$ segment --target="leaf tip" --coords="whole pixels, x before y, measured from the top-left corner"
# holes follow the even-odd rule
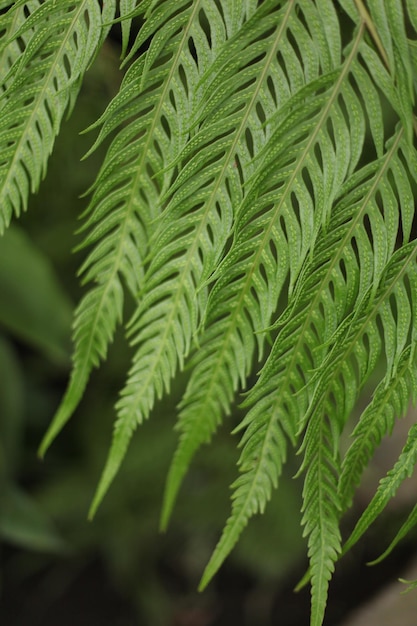
[[[50,447],[54,440],[58,434],[59,430],[54,425],[56,420],[53,420],[42,439],[40,444],[38,448],[37,455],[39,459],[43,460],[46,453]]]

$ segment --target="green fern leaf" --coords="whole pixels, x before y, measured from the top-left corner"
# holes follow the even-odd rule
[[[63,117],[72,108],[83,76],[97,51],[100,40],[102,27],[101,10],[96,0],[81,0],[77,2],[48,0],[43,3],[17,2],[9,10],[6,19],[11,29],[3,54],[7,56],[7,65],[12,65],[3,80],[3,99],[0,129],[2,159],[0,165],[0,201],[1,207],[0,232],[8,225],[13,213],[17,215],[26,208],[29,191],[36,191],[42,177]],[[17,39],[25,45],[24,51],[18,56],[16,51]]]
[[[233,86],[231,68],[232,68],[235,82],[239,76],[239,67],[242,67],[241,73],[247,81],[256,71],[261,76],[267,77],[266,68],[269,74],[269,67],[273,68],[272,61],[276,62],[274,58],[276,47],[278,43],[282,43],[281,49],[283,55],[288,56],[288,64],[293,63],[294,55],[291,45],[288,45],[286,38],[281,42],[281,33],[283,33],[285,28],[289,28],[289,17],[294,15],[291,4],[287,5],[282,12],[285,18],[282,22],[279,22],[274,15],[267,14],[262,20],[258,18],[274,3],[265,3],[261,10],[253,16],[253,18],[247,22],[241,32],[232,42],[233,46],[231,51],[227,50],[227,63],[226,70],[230,77],[216,74],[216,84],[210,83],[210,91],[215,94],[212,99],[208,98],[208,111],[211,112],[213,106],[212,102],[216,102],[217,110],[213,117],[214,121],[211,127],[204,126],[204,142],[209,146],[211,158],[213,155],[213,146],[217,137],[219,125],[225,133],[225,119],[233,113],[232,123],[236,125],[236,109],[238,105],[243,111],[250,110],[252,105],[253,97],[248,96],[248,90],[242,93],[240,92],[234,96],[230,92],[229,84]],[[213,428],[209,426],[209,431],[206,435],[207,430],[200,429],[200,434],[195,437],[199,429],[195,421],[193,433],[187,427],[187,434],[191,436],[185,440],[183,446],[179,451],[177,457],[178,473],[175,465],[170,475],[175,483],[175,490],[169,484],[167,488],[167,493],[170,493],[170,501],[172,502],[179,485],[180,479],[189,458],[201,442],[200,435],[204,439],[208,439]],[[305,62],[303,67],[299,66],[300,81],[294,84],[294,90],[301,86],[306,82],[306,78],[303,72],[310,77],[314,67],[320,63],[320,58],[325,59],[321,61],[324,65],[323,69],[327,71],[329,60],[329,49],[325,40],[325,44],[321,45],[323,40],[317,39],[317,47],[318,53],[316,59],[312,58],[311,52],[312,46],[307,44],[303,50],[303,54],[305,57]],[[263,119],[265,115],[261,108],[262,114],[262,121],[255,117],[255,120],[250,119],[251,123],[250,128],[250,143],[246,146],[242,145],[242,149],[250,154],[238,152],[236,157],[235,166],[241,170],[241,175],[245,175],[245,170],[247,166],[247,162],[253,160],[253,151],[256,151],[256,147],[258,142],[255,134],[256,124],[259,128],[258,133],[262,130],[263,123]],[[267,49],[266,45],[271,38],[262,41],[262,45],[266,51],[264,52],[265,58],[256,64],[254,64],[249,55],[260,55],[261,51],[260,42],[256,39],[253,47],[247,45],[246,37],[247,39],[246,30],[254,37],[254,33],[262,33],[261,28],[265,29],[274,26],[277,30],[279,24],[278,35],[272,40]],[[274,109],[274,102],[271,101],[271,94],[266,94],[265,88],[259,80],[257,84],[263,89],[256,88],[255,95],[261,100],[257,106],[257,112],[261,106],[268,112],[268,110]],[[192,159],[183,170],[174,185],[174,189],[181,184],[184,186],[184,182],[190,174],[189,173],[195,166]],[[198,155],[200,160],[203,160],[205,155],[204,151],[199,144],[199,134],[189,143],[189,152],[195,145],[199,146]],[[291,28],[294,29],[294,36],[298,35],[298,39],[302,41],[301,34],[301,22],[296,18]],[[280,93],[280,82],[282,82],[283,74],[269,78],[276,81],[273,89],[275,95]],[[317,15],[307,10],[306,20],[308,17],[312,21],[317,20]],[[206,424],[215,423],[216,415],[211,411],[213,417],[206,420]],[[216,388],[216,384],[213,380],[213,385],[209,384],[208,389],[212,390]],[[204,396],[207,398],[207,408],[212,402],[208,396]],[[236,332],[233,336],[232,342],[236,344]],[[275,302],[272,294],[269,294],[269,300]],[[307,31],[304,30],[304,36],[308,42]],[[222,398],[225,398],[228,392],[230,399],[230,391],[226,391]],[[204,361],[204,366],[208,372],[207,361]],[[235,53],[237,62],[234,61],[233,52],[235,48]],[[214,357],[213,345],[209,349]],[[210,116],[205,107],[204,111],[206,116]],[[222,371],[216,365],[215,372]],[[230,189],[235,189],[235,185],[230,184]],[[300,258],[298,255],[296,263],[300,263]],[[242,104],[242,94],[246,98]],[[225,101],[225,105],[221,106],[221,101]],[[201,407],[205,415],[205,406]],[[219,60],[214,65],[218,68]],[[228,354],[222,349],[222,354]],[[244,44],[243,48],[241,45],[241,40]],[[241,329],[236,331],[241,334]],[[194,384],[191,380],[190,387]],[[286,91],[290,87],[287,84]],[[248,128],[245,135],[248,136]],[[197,415],[197,411],[194,411],[194,415]],[[297,106],[294,101],[293,106]],[[263,183],[266,178],[262,178]],[[187,415],[184,420],[187,421]],[[185,451],[185,457],[182,455]],[[213,136],[210,135],[212,130]],[[267,313],[268,324],[269,318]],[[295,72],[293,74],[295,80]],[[236,176],[232,169],[232,173]]]
[[[89,230],[82,246],[95,245],[81,269],[85,282],[93,282],[93,287],[84,297],[76,311],[74,325],[74,364],[68,388],[40,447],[40,453],[44,452],[74,412],[82,397],[92,369],[105,357],[118,323],[122,320],[125,284],[134,297],[140,291],[144,273],[144,259],[147,253],[149,232],[160,210],[159,195],[165,180],[169,182],[172,168],[156,181],[154,175],[164,169],[163,154],[170,162],[172,151],[179,150],[177,142],[184,141],[182,130],[175,121],[175,111],[166,100],[172,86],[172,59],[178,56],[178,35],[173,25],[167,29],[174,39],[165,48],[165,60],[147,71],[144,93],[138,89],[143,77],[145,58],[141,57],[130,67],[124,79],[120,91],[94,126],[102,125],[99,135],[91,150],[95,148],[116,128],[122,128],[109,148],[106,158],[94,184],[94,192],[86,214],[83,230]],[[166,131],[160,128],[161,120],[166,114],[172,121],[170,130]],[[189,14],[189,6],[181,17],[185,22]]]
[[[369,345],[379,344],[375,334],[372,330],[370,307],[367,302],[364,308],[368,312],[361,318],[360,313],[354,315],[355,321],[352,325],[356,336],[347,340],[348,350],[340,353],[340,361],[332,351],[329,356],[330,366],[323,375],[324,384],[319,384],[311,404],[315,411],[309,420],[304,439],[303,446],[313,454],[313,458],[325,443],[329,448],[328,454],[323,454],[328,465],[331,458],[336,462],[336,457],[329,456],[337,454],[337,444],[344,421],[341,417],[346,416],[356,395],[354,391],[357,385],[353,368],[349,368],[349,354],[353,346],[357,346],[356,365],[361,380],[365,380],[371,367],[370,362],[364,359],[364,350],[359,338],[365,326]],[[322,624],[327,590],[326,583],[330,578],[337,557],[340,551],[339,517],[342,511],[342,506],[338,493],[334,491],[337,482],[338,466],[334,465],[332,474],[327,473],[322,462],[312,466],[317,472],[313,477],[310,485],[314,498],[309,492],[309,479],[307,474],[304,485],[305,513],[303,520],[306,524],[306,532],[312,535],[309,539],[309,554],[311,563],[312,601],[312,623]],[[396,332],[392,327],[393,318],[383,314],[381,299],[387,300],[394,290],[398,306],[404,306],[407,298],[403,290],[393,286],[402,276],[408,263],[415,262],[416,248],[413,244],[405,263],[390,263],[401,268],[394,277],[387,272],[389,277],[377,297],[374,310],[381,312],[382,322],[386,337]],[[317,421],[317,406],[323,406],[326,415],[330,415],[331,423],[324,429],[316,427],[313,433],[319,432],[323,441],[315,440],[313,436],[309,436],[311,421]],[[321,541],[317,539],[317,528],[313,521],[319,519],[319,513],[324,514]],[[323,482],[328,484],[328,491],[324,491],[324,501],[319,500],[322,494],[313,492],[319,491]],[[397,335],[399,351],[402,347],[403,339],[401,331]],[[376,348],[370,359],[374,366]],[[327,388],[327,402],[322,388]],[[307,454],[302,466],[308,463]],[[411,317],[406,315],[409,326]],[[320,511],[315,510],[315,506],[320,506]],[[315,581],[315,567],[318,576]],[[323,476],[328,476],[327,482]],[[309,531],[307,523],[311,524]]]
[[[395,494],[402,482],[408,477],[412,475],[417,459],[417,426],[413,425],[410,430],[408,436],[407,441],[397,461],[394,466],[380,482],[379,486],[374,496],[364,512],[361,516],[350,536],[343,546],[343,553],[345,553],[355,545],[367,530],[371,524],[375,521]]]
[[[305,136],[310,124],[312,130],[326,96],[320,93],[337,75],[330,73],[318,81],[313,81],[300,89],[292,97],[287,83],[288,100],[282,99],[277,113],[274,95],[282,92],[282,76],[272,64],[264,79],[269,87],[261,90],[257,110],[263,116],[252,121],[251,132],[254,146],[267,144],[253,160],[239,157],[239,168],[244,179],[248,179],[246,194],[236,201],[236,228],[231,250],[214,275],[218,279],[211,290],[204,322],[207,332],[202,331],[197,352],[190,364],[192,371],[191,378],[181,405],[178,428],[183,433],[168,476],[161,526],[165,527],[182,479],[195,452],[202,443],[209,441],[224,413],[228,413],[240,380],[243,388],[252,364],[255,345],[254,330],[265,328],[269,325],[288,271],[287,238],[278,223],[281,215],[288,232],[297,232],[299,226],[292,207],[291,191],[296,185],[288,186],[286,193],[274,192],[278,182],[274,175],[265,176],[265,171],[271,171],[278,161],[286,177],[291,170],[297,149],[301,154],[305,146]],[[274,41],[265,43],[273,53],[278,44],[288,57],[296,54],[290,46],[285,50],[281,36]],[[296,192],[308,211],[313,215],[311,199],[299,184]],[[309,71],[307,66],[299,67],[300,75],[297,86],[308,82],[303,72]],[[264,336],[258,335],[258,351],[261,358]],[[319,67],[320,52],[326,59],[326,52],[317,47],[316,63]],[[273,132],[273,122],[267,115],[270,111],[272,120],[280,120]],[[229,72],[234,59],[230,57],[225,69]],[[292,256],[293,265],[300,263],[300,256]],[[220,74],[219,84],[224,85],[228,80]],[[242,60],[242,50],[237,48],[238,59]],[[268,218],[271,224],[270,229],[264,229]],[[273,160],[264,159],[272,151]],[[300,158],[295,169],[304,161]],[[277,247],[283,252],[278,256]],[[258,197],[261,187],[263,196]]]
[[[328,585],[334,569],[334,565],[341,551],[341,540],[339,526],[339,518],[340,504],[337,492],[337,479],[339,472],[339,461],[336,449],[335,427],[331,422],[332,416],[315,408],[314,413],[308,423],[304,436],[304,440],[300,451],[304,451],[304,459],[300,471],[306,469],[303,492],[302,523],[305,527],[303,535],[308,537],[308,554],[310,562],[311,586],[311,626],[322,626],[327,601]]]
[[[406,343],[410,335],[410,324],[413,312],[408,299],[408,293],[403,282],[407,274],[412,283],[415,296],[415,279],[410,279],[415,270],[414,264],[417,249],[413,243],[402,248],[392,258],[388,264],[378,290],[374,297],[371,289],[352,314],[348,316],[337,332],[338,336],[334,347],[325,358],[323,363],[316,371],[313,380],[317,379],[314,404],[322,402],[324,395],[328,395],[329,402],[337,398],[338,414],[338,421],[344,424],[352,409],[359,390],[375,367],[381,352],[383,338],[385,345],[388,377],[396,372]],[[396,311],[402,312],[395,320]],[[411,305],[416,305],[414,297]],[[381,331],[378,325],[378,319],[381,325]]]
[[[235,239],[230,252],[215,274],[218,278],[211,291],[204,320],[205,331],[201,335],[198,349],[190,364],[192,374],[181,407],[178,426],[183,433],[168,478],[163,518],[165,524],[183,476],[194,453],[202,443],[209,441],[223,413],[229,413],[231,403],[239,384],[243,387],[251,368],[257,340],[259,356],[262,356],[265,334],[253,335],[254,330],[266,328],[269,324],[289,268],[286,238],[278,226],[264,232],[263,228],[268,214],[262,210],[262,206],[270,206],[274,199],[273,193],[266,188],[265,199],[250,202],[254,198],[249,191],[237,212],[246,218],[236,222]],[[297,127],[303,137],[306,130],[303,116],[290,116],[290,123],[286,118],[282,109],[283,122],[280,126],[280,133],[276,132],[271,136],[270,143],[281,147],[281,165],[285,164],[283,154],[289,159],[289,168],[294,155],[285,139],[286,133],[295,142]],[[290,200],[287,207],[281,199],[269,210],[271,224],[278,223],[281,213],[289,229],[294,219]],[[264,179],[265,162],[260,160],[257,176],[253,175],[251,187],[256,188],[259,181]],[[302,115],[307,116],[320,105],[322,99],[316,96],[313,106],[304,108]],[[297,98],[291,98],[288,104],[289,111],[296,106]],[[303,101],[309,90],[301,89],[299,101]],[[278,182],[270,176],[271,187]],[[201,380],[205,380],[205,386],[201,386]],[[326,81],[320,81],[321,88]]]
[[[294,340],[296,347],[293,354],[300,355],[298,342],[305,343],[308,336],[300,323],[311,297],[310,291],[305,289],[306,297],[301,306],[302,313],[291,320],[291,330],[288,334],[284,331],[272,351],[269,361],[274,364],[279,364],[280,374],[271,379],[271,369],[267,362],[263,369],[259,383],[248,399],[247,404],[256,404],[241,426],[250,426],[243,440],[244,447],[240,461],[241,469],[246,475],[236,482],[232,513],[221,539],[203,576],[202,585],[206,584],[230,551],[251,515],[264,507],[280,474],[285,451],[283,432],[294,442],[300,419],[308,405],[308,395],[294,397],[296,392],[305,388],[305,376],[311,367],[310,357],[302,349],[303,363],[298,364],[289,347]],[[300,195],[300,204],[305,212],[301,219],[302,224],[308,223],[308,209],[312,199],[297,188],[297,174],[302,172],[305,161],[312,165],[309,169],[313,188],[317,193],[324,174],[318,166],[315,170],[310,161],[317,143],[323,156],[322,162],[326,168],[327,198],[330,205],[337,189],[349,171],[350,150],[345,148],[342,138],[350,145],[351,138],[337,122],[334,127],[339,129],[341,156],[324,156],[333,147],[323,130],[331,113],[331,105],[336,102],[355,57],[356,52],[354,48],[333,88],[323,94],[323,102],[316,96],[320,108],[317,117],[312,117],[310,132],[295,159],[292,152],[290,158],[294,160],[294,169],[283,166],[287,182],[282,185],[277,214],[282,221],[283,198],[290,197],[295,188]],[[287,227],[284,232],[289,234],[283,238],[274,224],[281,224],[275,217],[271,220],[274,230],[267,224],[266,232],[276,242],[283,241],[277,249],[281,250],[294,245],[297,240],[297,229]],[[300,263],[312,249],[301,247],[289,262],[295,280],[300,271]],[[309,241],[314,247],[314,236],[329,213],[329,206],[323,205],[323,211],[318,207],[318,225],[309,231]],[[316,282],[322,271],[322,260],[319,254],[318,269],[313,270],[307,275]],[[348,85],[345,92],[347,103],[354,103],[351,110],[356,111],[356,103]],[[269,168],[265,168],[265,180],[271,175]],[[293,214],[294,209],[291,203],[287,213]],[[289,134],[293,143],[296,136],[294,132]],[[328,332],[332,326],[326,318]],[[303,134],[310,128],[303,125]],[[337,105],[332,113],[338,115]],[[254,232],[258,226],[253,222]],[[331,169],[331,163],[335,164],[335,169]],[[275,393],[279,388],[279,399]],[[273,185],[278,182],[273,177]],[[270,469],[275,462],[275,470]],[[354,160],[358,158],[354,152]],[[359,32],[358,44],[361,36]]]
[[[372,401],[366,408],[352,434],[355,439],[342,462],[342,470],[339,483],[339,493],[345,510],[350,506],[355,488],[359,484],[363,471],[367,466],[382,438],[391,432],[396,418],[405,414],[408,408],[410,395],[416,396],[417,382],[414,371],[410,367],[410,350],[408,346],[404,351],[399,361],[396,373],[387,380],[382,380],[376,390]]]
[[[293,427],[287,425],[308,422],[309,414],[317,424],[311,432],[323,434],[319,441],[310,436],[311,441],[306,445],[312,460],[309,465],[307,454],[303,466],[313,465],[310,481],[306,478],[305,496],[308,500],[304,503],[306,532],[314,527],[312,520],[317,518],[313,500],[308,496],[314,488],[319,489],[319,473],[323,471],[323,463],[330,463],[331,451],[326,451],[329,436],[328,429],[316,415],[322,403],[319,396],[324,390],[319,386],[311,401],[311,411],[303,415],[309,396],[307,383],[310,370],[317,369],[320,362],[320,354],[315,345],[317,334],[322,338],[322,358],[325,362],[326,345],[331,341],[331,332],[349,311],[354,310],[354,297],[360,302],[365,296],[365,283],[361,287],[352,263],[353,255],[346,246],[354,233],[358,245],[361,264],[364,268],[361,273],[362,280],[367,279],[368,288],[372,282],[373,270],[382,275],[383,266],[395,244],[395,236],[391,238],[391,249],[376,249],[376,253],[384,255],[379,263],[372,259],[370,245],[362,242],[366,231],[360,236],[357,225],[374,206],[374,196],[379,186],[385,189],[385,180],[389,180],[387,169],[397,162],[395,157],[401,137],[401,133],[394,142],[370,183],[368,167],[361,174],[364,183],[359,187],[357,174],[348,184],[355,191],[356,203],[349,197],[346,184],[341,193],[343,200],[329,225],[327,236],[317,244],[312,265],[307,265],[298,286],[302,295],[295,297],[300,313],[287,323],[272,350],[271,355],[263,369],[259,384],[261,391],[255,391],[252,400],[263,414],[268,416],[270,427],[263,431],[269,434],[274,420],[281,414],[293,407],[293,414],[285,418],[287,432],[294,437]],[[327,511],[321,530],[335,540],[328,545],[324,534],[319,542],[316,533],[310,537],[310,551],[312,566],[317,568],[312,591],[317,623],[324,617],[322,611],[326,601],[327,584],[333,568],[332,557],[336,558],[340,550],[338,528],[340,503],[330,514],[329,503],[338,503],[337,482],[333,469],[328,478],[328,489],[332,490],[331,498],[325,488],[319,495],[323,495],[323,510]],[[265,501],[264,489],[269,495],[273,482],[267,477],[272,474],[267,462],[263,482],[258,472],[260,453],[264,448],[255,435],[247,448],[252,454],[252,465],[249,455],[243,457],[254,481],[246,481],[246,493],[252,496],[246,501],[241,492],[239,500],[235,492],[233,512],[219,544],[205,573],[204,584],[210,578],[222,562],[238,536],[233,522],[239,522],[241,531],[245,515],[240,507],[243,502],[247,509],[246,520],[256,508],[253,502],[256,493],[253,486],[258,485],[257,498],[261,504]],[[329,367],[322,376],[326,383],[333,381],[335,386],[324,406],[325,416],[334,413],[334,398],[338,398],[338,418],[332,415],[332,442],[336,441],[357,394],[358,385],[352,384],[357,370],[341,368],[342,380],[338,381],[339,371],[335,366],[338,361],[332,353],[328,359]],[[375,330],[368,342],[372,347],[368,360],[363,361],[363,350],[359,349],[358,366],[361,380],[365,380],[374,366],[380,343]],[[393,217],[393,212],[399,213],[397,197],[387,193],[384,197],[386,208],[384,214],[388,224],[398,224]],[[279,475],[283,450],[282,444],[272,453],[268,444],[266,460],[276,458],[276,476]],[[405,328],[399,328],[398,351],[402,350],[405,335],[408,331],[410,316],[405,314]],[[403,194],[405,234],[408,230],[410,202],[413,196],[405,198]],[[338,255],[347,255],[351,269],[347,275],[347,260],[342,270],[335,271]],[[256,413],[250,417],[254,433],[261,422]],[[319,325],[318,311],[325,304],[325,321]],[[279,367],[281,374],[271,379],[269,375],[274,364]],[[298,348],[291,355],[288,345],[288,338]],[[391,319],[384,319],[389,336]],[[312,332],[308,336],[305,325],[312,325]],[[412,259],[415,252],[412,245],[408,261]],[[344,353],[339,362],[344,365],[347,357]],[[369,312],[366,327],[371,332]],[[348,339],[345,345],[355,345],[353,339]],[[359,189],[363,198],[358,203],[358,193]],[[319,307],[316,298],[324,298]],[[331,279],[331,293],[326,292]],[[290,399],[297,392],[296,403]],[[293,374],[295,365],[299,381]],[[329,552],[320,550],[325,546],[329,548]],[[317,282],[321,280],[321,287],[317,290]],[[304,344],[309,336],[310,346]],[[274,392],[279,389],[278,400]],[[300,343],[304,350],[300,355]],[[283,385],[282,377],[288,381]],[[335,456],[331,463],[337,463]],[[270,484],[269,493],[265,487]],[[316,365],[311,362],[313,355]],[[307,432],[303,437],[308,440]],[[300,359],[298,364],[295,355]]]
[[[345,509],[350,505],[355,487],[359,482],[363,471],[383,437],[392,430],[395,419],[405,414],[410,398],[416,398],[416,383],[411,365],[415,347],[415,331],[411,328],[411,319],[417,303],[417,294],[416,273],[414,264],[416,252],[415,244],[411,243],[395,253],[387,271],[387,277],[394,269],[394,278],[395,286],[382,306],[379,306],[379,313],[385,334],[385,345],[387,368],[386,375],[377,388],[371,402],[365,410],[352,434],[355,439],[344,459],[339,488]],[[373,350],[377,342],[373,341]]]
[[[119,432],[125,442],[125,433],[133,433],[135,426],[148,416],[156,398],[167,389],[179,363],[182,368],[184,358],[189,352],[192,338],[197,327],[204,295],[204,289],[196,299],[194,292],[204,272],[199,253],[206,257],[205,264],[213,268],[229,234],[232,220],[230,201],[225,193],[226,178],[237,139],[229,146],[229,158],[219,167],[210,164],[200,175],[192,174],[179,193],[175,193],[175,183],[170,186],[172,198],[163,198],[167,184],[162,183],[160,204],[167,204],[149,245],[152,250],[152,260],[146,273],[142,290],[142,299],[131,325],[132,344],[140,346],[134,358],[126,386],[118,403],[118,419],[108,460],[92,508],[93,513],[111,481],[123,457],[119,452],[127,447],[119,442]],[[188,119],[191,126],[193,114],[202,95],[200,76],[215,56],[214,44],[220,50],[225,43],[230,25],[226,23],[224,14],[213,4],[204,5],[198,2],[187,9],[188,20],[174,44],[174,62],[170,65],[169,82],[175,105],[170,105],[163,97],[165,122],[169,124],[174,150],[166,159],[169,170],[163,170],[163,174],[170,183],[175,164],[180,158],[184,139],[188,138],[187,127],[178,127],[177,123],[179,110],[183,124]],[[166,56],[166,43],[161,35],[149,50],[150,58],[158,58],[161,46]],[[211,38],[206,35],[200,23],[206,13],[210,24]],[[213,192],[207,184],[215,175],[219,178]],[[221,204],[226,203],[223,216],[219,216],[215,208]],[[189,42],[192,37],[197,63],[190,52]],[[187,81],[181,78],[181,68],[186,70]],[[216,148],[213,144],[207,149],[212,154]],[[221,151],[225,149],[222,141],[218,142]],[[154,133],[160,133],[160,128],[155,126]],[[241,11],[245,14],[246,8],[241,5]],[[184,175],[185,167],[179,177]]]

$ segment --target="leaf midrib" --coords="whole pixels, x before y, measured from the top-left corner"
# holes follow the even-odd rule
[[[179,46],[172,65],[166,79],[154,113],[150,127],[148,131],[146,140],[142,149],[142,155],[137,168],[137,172],[134,178],[126,205],[126,212],[122,222],[119,227],[118,242],[115,252],[115,257],[113,266],[108,277],[105,282],[101,282],[99,288],[103,289],[99,302],[97,306],[92,327],[92,332],[89,333],[89,340],[85,354],[83,366],[78,368],[81,377],[84,378],[86,370],[88,370],[95,335],[94,331],[103,306],[106,301],[108,292],[110,290],[116,275],[118,274],[121,261],[123,257],[123,246],[128,228],[129,221],[135,209],[135,202],[136,192],[140,182],[149,147],[153,137],[153,132],[160,117],[162,108],[181,53],[186,41],[186,37],[191,24],[193,13],[192,13]],[[199,5],[202,0],[198,0],[195,11]]]
[[[24,131],[17,142],[14,156],[10,163],[7,174],[2,185],[2,193],[9,188],[10,183],[9,180],[14,173],[16,160],[20,160],[19,155],[21,151],[21,146],[25,143],[28,136],[35,123],[38,116],[38,111],[42,109],[43,102],[48,99],[48,95],[49,87],[55,75],[55,68],[61,64],[61,60],[66,48],[69,38],[76,29],[76,24],[78,23],[80,14],[84,12],[84,7],[88,4],[90,0],[83,0],[75,12],[72,20],[68,22],[68,29],[61,43],[58,47],[55,55],[51,54],[52,62],[46,77],[42,79],[42,86],[37,95],[34,101],[32,111],[27,120]],[[33,181],[30,181],[32,190],[33,188]],[[56,95],[54,90],[54,96]]]
[[[134,405],[130,410],[135,413],[143,395],[152,380],[158,364],[164,351],[164,347],[169,337],[170,329],[175,320],[175,313],[178,308],[183,291],[187,282],[184,278],[188,276],[189,268],[192,263],[200,239],[200,235],[209,220],[212,204],[216,201],[217,193],[225,176],[240,138],[246,127],[246,123],[259,94],[260,89],[267,74],[268,69],[273,57],[280,42],[290,16],[295,4],[295,0],[290,0],[287,10],[279,29],[274,43],[266,58],[263,70],[257,82],[251,98],[245,109],[245,111],[238,129],[224,159],[224,163],[219,173],[214,187],[206,204],[205,209],[198,226],[192,244],[188,250],[183,268],[179,275],[178,288],[174,297],[168,318],[166,322],[162,336],[158,336],[158,350],[152,362],[152,365],[142,386],[142,392],[137,395]]]

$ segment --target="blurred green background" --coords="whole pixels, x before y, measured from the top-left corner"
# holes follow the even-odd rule
[[[121,331],[112,345],[107,362],[94,374],[81,407],[42,462],[37,458],[37,447],[65,389],[70,366],[72,309],[82,294],[76,275],[83,254],[71,252],[79,241],[74,233],[86,201],[78,197],[90,186],[102,160],[105,146],[86,161],[79,161],[94,139],[79,132],[95,121],[118,88],[121,79],[117,50],[108,42],[88,74],[74,112],[63,128],[50,161],[48,174],[38,194],[31,199],[29,211],[8,230],[0,243],[0,623],[6,626],[96,626],[200,626],[228,624],[268,625],[277,593],[296,582],[305,565],[299,520],[299,484],[285,477],[265,516],[254,519],[226,566],[204,594],[196,594],[199,578],[229,513],[229,486],[236,477],[236,439],[228,433],[238,417],[232,417],[210,445],[200,452],[182,489],[169,532],[160,535],[158,526],[164,480],[176,442],[174,410],[185,384],[183,376],[175,380],[170,398],[158,405],[151,419],[138,431],[119,475],[93,523],[85,519],[106,455],[112,433],[113,406],[129,362],[129,350]],[[285,624],[302,624],[294,609]],[[308,593],[301,604],[305,623],[308,618]]]

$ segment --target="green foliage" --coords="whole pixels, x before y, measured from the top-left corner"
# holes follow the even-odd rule
[[[343,548],[339,524],[350,506],[358,483],[377,446],[416,397],[417,270],[414,214],[417,169],[415,99],[417,88],[417,10],[414,0],[383,2],[375,0],[254,0],[106,1],[88,0],[0,2],[0,140],[1,144],[0,181],[2,231],[27,205],[28,193],[37,189],[63,117],[72,110],[84,75],[107,35],[112,20],[121,21],[125,74],[119,91],[91,129],[100,129],[89,154],[105,141],[110,142],[83,217],[81,249],[89,248],[80,272],[86,291],[75,312],[73,368],[66,393],[40,447],[42,455],[77,408],[94,368],[104,360],[118,326],[123,325],[134,355],[117,403],[113,443],[90,511],[93,516],[118,470],[137,426],[149,417],[156,400],[169,392],[172,381],[184,367],[190,375],[179,409],[179,441],[167,479],[161,523],[166,528],[183,479],[198,448],[209,441],[234,404],[239,391],[245,391],[244,409],[248,410],[236,432],[242,431],[239,476],[233,484],[232,512],[201,581],[204,588],[230,552],[251,517],[264,510],[278,484],[290,446],[302,456],[298,474],[304,477],[302,520],[308,543],[312,592],[311,626],[322,625],[331,576],[338,558],[362,536],[416,465],[416,440],[414,427],[396,465],[390,470]],[[370,401],[353,426],[351,418],[365,384],[374,386]],[[412,529],[417,517],[414,509],[392,544]],[[341,441],[351,433],[352,445],[345,452]],[[255,383],[251,375],[256,366],[260,373]]]

